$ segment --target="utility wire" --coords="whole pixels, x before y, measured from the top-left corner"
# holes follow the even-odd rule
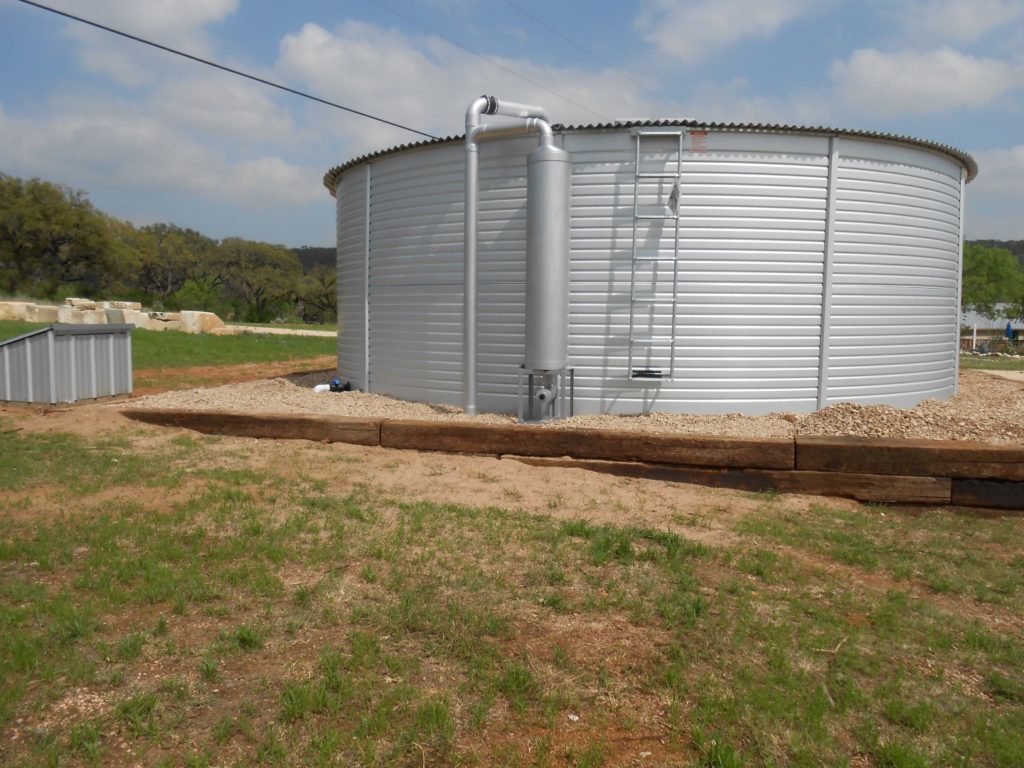
[[[72,14],[29,0],[18,0],[23,3],[111,33],[220,70],[329,106],[419,135],[431,139],[438,139],[436,136],[384,118],[330,101],[242,71],[160,44]]]
[[[676,109],[681,109],[680,105],[655,93],[638,81],[616,68],[610,63],[589,50],[520,5],[512,0],[505,0],[505,2],[533,21],[575,48],[607,68],[646,93],[650,96]]]
[[[541,83],[526,76],[512,68],[505,65],[459,43],[439,32],[378,0],[367,0],[371,3],[441,39],[453,46],[466,52],[496,67],[501,69],[518,78],[553,95],[558,98],[605,120],[611,120],[608,116],[598,112],[548,87]]]

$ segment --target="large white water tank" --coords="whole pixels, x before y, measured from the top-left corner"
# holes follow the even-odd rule
[[[574,367],[576,413],[811,411],[841,401],[909,406],[927,398],[948,398],[956,389],[964,183],[978,172],[970,155],[932,142],[865,132],[784,126],[651,121],[555,128],[555,143],[572,155],[569,364]],[[387,149],[329,170],[323,181],[337,200],[339,315],[339,370],[358,389],[411,400],[458,405],[462,403],[462,357],[464,152],[461,136]],[[516,412],[517,374],[524,357],[526,210],[526,159],[537,139],[509,137],[480,145],[478,403],[481,411]]]

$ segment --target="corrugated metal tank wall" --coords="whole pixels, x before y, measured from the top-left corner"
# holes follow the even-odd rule
[[[372,165],[368,163],[343,176],[336,190],[337,228],[337,261],[338,319],[339,327],[338,348],[339,370],[354,388],[369,391],[366,363],[367,359],[366,317],[367,201],[368,180],[372,172]]]
[[[577,369],[577,406],[581,412],[635,413],[646,409],[694,412],[812,410],[816,396],[827,177],[827,138],[755,134],[712,134],[696,152],[685,142],[681,193],[675,379],[658,384],[627,380],[635,141],[628,131],[572,134],[565,139],[573,158],[572,278],[570,356]],[[671,222],[638,221],[639,252],[672,259]],[[642,172],[674,171],[675,139],[645,139],[641,156]],[[665,181],[644,180],[641,185],[641,211],[653,211],[669,197]],[[664,323],[653,326],[664,335],[672,332]],[[651,266],[640,281],[649,286]],[[652,281],[664,289],[663,276]]]
[[[960,167],[950,159],[916,148],[845,139],[840,142],[836,200],[834,262],[828,365],[825,374],[824,405],[847,400],[908,406],[927,398],[945,398],[954,394],[956,383],[955,352],[958,347],[961,198]]]
[[[684,141],[674,377],[660,382],[629,381],[628,352],[634,213],[635,138],[623,130],[567,130],[556,139],[572,155],[570,361],[576,368],[576,410],[580,413],[808,411],[841,400],[906,404],[951,394],[954,388],[961,183],[961,166],[939,153],[894,142],[766,132],[717,132]],[[337,187],[341,373],[358,387],[407,399],[461,405],[464,151],[460,142],[395,152],[345,170]],[[536,140],[510,139],[480,145],[479,407],[484,411],[515,411],[516,370],[523,360],[526,156]],[[638,252],[672,258],[672,221],[637,223]],[[645,138],[640,170],[674,171],[675,139]],[[646,179],[640,183],[639,210],[662,210],[672,182]],[[663,264],[636,276],[665,290]],[[670,333],[663,315],[654,318],[653,330]]]

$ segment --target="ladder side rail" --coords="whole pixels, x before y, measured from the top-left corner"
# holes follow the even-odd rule
[[[671,335],[672,339],[669,352],[669,379],[674,378],[676,355],[678,309],[679,252],[680,236],[680,218],[682,202],[682,168],[683,146],[683,136],[681,132],[678,137],[676,165],[676,181],[679,191],[676,201],[676,207],[674,213],[673,259],[671,303]]]
[[[636,286],[637,240],[637,225],[639,209],[640,159],[640,133],[634,134],[635,144],[633,219],[630,270],[631,274],[629,301],[629,324],[627,340],[627,372],[630,378],[632,377],[633,363],[633,349],[635,328],[634,313],[634,301]]]

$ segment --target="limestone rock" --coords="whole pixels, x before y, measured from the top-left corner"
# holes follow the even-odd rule
[[[65,299],[65,305],[74,309],[87,310],[95,310],[100,308],[95,301],[85,298],[79,298],[69,297]]]
[[[24,319],[29,322],[46,323],[53,323],[60,322],[59,317],[59,313],[60,307],[53,305],[30,304],[26,306],[26,315]]]
[[[147,328],[146,324],[149,318],[148,314],[139,310],[123,309],[121,311],[123,318],[123,322],[133,325],[138,328]]]
[[[140,302],[121,301],[106,301],[102,303],[105,308],[121,310],[125,310],[142,311],[142,306]]]
[[[180,314],[182,330],[191,333],[208,333],[225,326],[224,322],[214,313],[202,311],[186,311],[182,310]]]
[[[181,318],[179,313],[159,312],[149,312],[145,323],[142,327],[148,330],[155,330],[159,331],[168,330],[181,330]]]
[[[7,302],[0,302],[0,320],[14,320],[21,321],[26,319],[28,303],[9,301]]]

